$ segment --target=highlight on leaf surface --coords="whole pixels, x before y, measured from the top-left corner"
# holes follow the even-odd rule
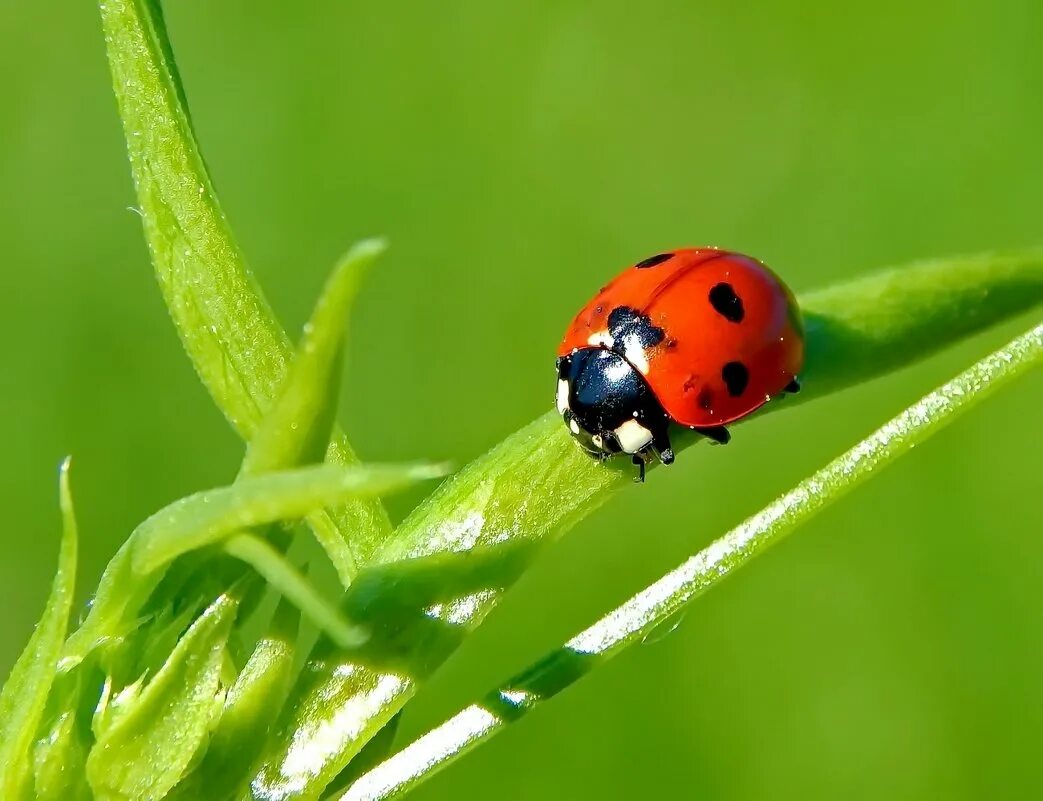
[[[17,799],[27,792],[32,774],[32,744],[42,718],[55,673],[73,602],[78,548],[78,531],[69,482],[70,458],[59,467],[59,496],[63,527],[57,571],[42,615],[31,638],[11,671],[0,693],[0,799]]]

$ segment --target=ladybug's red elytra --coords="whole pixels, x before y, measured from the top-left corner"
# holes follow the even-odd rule
[[[619,453],[630,454],[644,476],[644,465],[654,457],[667,465],[675,460],[669,437],[670,424],[682,425],[722,444],[730,440],[726,425],[750,414],[777,395],[798,390],[797,376],[803,365],[804,345],[801,315],[791,291],[768,267],[748,256],[713,248],[687,248],[661,253],[625,270],[595,296],[573,319],[558,350],[557,408],[575,439],[594,457],[603,458]]]

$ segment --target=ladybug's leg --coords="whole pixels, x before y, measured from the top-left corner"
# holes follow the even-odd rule
[[[635,479],[635,482],[640,483],[645,483],[646,463],[643,457],[639,454],[633,454],[632,461],[639,469],[638,475]]]
[[[694,429],[696,432],[718,444],[724,445],[729,443],[731,438],[730,432],[723,426],[713,426],[715,427],[698,428]]]
[[[651,444],[651,448],[662,464],[669,465],[673,463],[675,459],[675,455],[670,442],[666,429],[656,433]]]
[[[788,394],[795,394],[799,392],[801,387],[799,381],[794,377],[784,389],[784,392]]]

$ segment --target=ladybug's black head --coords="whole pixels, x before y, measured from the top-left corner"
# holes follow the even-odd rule
[[[668,438],[669,418],[641,374],[622,356],[607,349],[592,347],[576,350],[558,360],[557,408],[574,438],[593,456],[601,458],[620,453],[635,455],[643,459],[650,453],[655,453],[665,464],[674,461]]]

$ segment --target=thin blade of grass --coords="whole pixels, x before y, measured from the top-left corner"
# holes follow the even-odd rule
[[[15,799],[23,797],[32,776],[32,745],[43,715],[66,633],[73,600],[78,547],[78,532],[69,483],[70,460],[66,459],[60,468],[59,491],[63,530],[56,574],[42,615],[30,640],[12,669],[0,695],[0,798]]]
[[[105,0],[99,4],[109,62],[146,238],[159,285],[181,340],[204,385],[237,432],[248,441],[254,436],[286,377],[291,355],[291,344],[247,266],[220,205],[194,135],[157,0]],[[355,562],[363,561],[392,531],[385,510],[377,498],[354,498],[329,511],[341,539],[347,541]],[[357,461],[344,435],[336,433],[326,458],[336,464],[352,464]]]
[[[518,675],[477,703],[472,704],[365,775],[340,796],[338,801],[379,801],[399,797],[562,690],[622,650],[642,641],[680,612],[689,603],[854,488],[879,473],[882,468],[938,432],[1003,385],[1043,363],[1043,323],[982,360],[904,411],[857,445],[759,512]]]

